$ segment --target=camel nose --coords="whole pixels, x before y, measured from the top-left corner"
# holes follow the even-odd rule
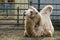
[[[22,14],[25,16],[26,16],[26,14]]]
[[[26,13],[25,15],[26,12],[24,12],[23,15],[26,16]]]

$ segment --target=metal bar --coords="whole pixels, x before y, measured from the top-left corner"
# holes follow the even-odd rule
[[[29,5],[33,6],[32,5],[32,2],[31,0]]]
[[[17,7],[17,26],[19,26],[19,7]]]
[[[50,15],[53,16],[60,16],[60,15]]]
[[[8,17],[8,9],[6,9],[6,17]]]
[[[0,25],[16,25],[18,23],[13,24],[11,23],[7,24],[9,23],[1,23]],[[25,24],[20,24],[19,22],[19,25],[23,25]]]
[[[23,5],[28,4],[30,3],[14,3],[14,2],[11,4],[25,4]],[[11,2],[8,3],[0,2],[0,4],[10,4]]]
[[[8,7],[8,10],[18,10],[13,8],[11,9],[9,9]],[[60,9],[54,9],[54,11],[60,11]],[[6,8],[4,9],[0,9],[1,10],[7,10]],[[18,9],[21,10],[28,10],[26,9]],[[38,8],[38,10],[42,10],[40,9]]]
[[[24,28],[0,28],[0,30],[24,30]]]
[[[60,15],[50,15],[53,16],[60,16]],[[7,15],[10,16],[17,16],[15,15]],[[5,15],[0,15],[1,16],[7,16]],[[5,20],[4,18],[3,20]],[[6,20],[8,20],[7,18]],[[13,18],[12,20],[14,20]],[[21,16],[22,16],[22,15],[21,14]],[[10,20],[10,19],[9,18],[9,20]]]
[[[1,20],[18,20],[16,19],[0,19]],[[26,20],[24,19],[18,19],[21,20]]]
[[[8,8],[3,8],[5,9],[0,8],[0,10],[18,10],[15,8],[10,9],[12,8],[10,8],[6,9]],[[18,9],[21,10],[28,10],[26,9]]]
[[[0,16],[6,16],[6,14],[0,14]],[[13,14],[15,15],[7,15],[10,16],[17,16],[17,14]],[[24,16],[21,14],[19,14],[19,16]]]
[[[40,11],[40,0],[38,0],[38,11]]]
[[[53,5],[60,5],[59,3],[39,3],[41,5],[50,5],[48,4]],[[25,4],[23,5],[28,4],[30,3],[28,3],[11,3],[14,4]],[[0,4],[11,4],[9,3],[8,3],[0,2]],[[31,4],[37,5],[39,4],[37,3],[33,3]],[[39,1],[40,1],[41,0],[39,0]]]
[[[23,23],[24,25],[24,19],[25,21],[24,16],[24,12],[23,15],[23,20],[24,18]]]
[[[60,5],[60,4],[52,3],[39,3],[41,5]],[[33,3],[31,4],[34,5],[38,5],[38,3]]]

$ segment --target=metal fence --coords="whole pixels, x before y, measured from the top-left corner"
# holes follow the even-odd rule
[[[0,25],[16,25],[17,27],[20,26],[20,27],[23,26],[24,27],[24,17],[23,14],[20,14],[20,10],[27,10],[28,8],[27,9],[21,9],[21,8],[19,8],[20,6],[18,6],[17,8],[14,8],[14,7],[13,8],[7,8],[6,6],[5,8],[0,8],[0,10],[3,10],[3,13],[2,14],[0,14]],[[57,5],[60,5],[59,3],[44,3],[43,2],[41,3],[41,0],[37,0],[37,3],[31,1],[28,1],[28,3],[12,3],[13,5],[19,4],[19,5],[25,5],[25,4],[29,6],[29,5],[35,6],[38,9],[39,12],[42,8],[41,7],[44,7],[45,5],[53,5],[53,6],[56,5],[57,6]],[[57,19],[58,16],[60,17],[60,15],[53,15],[52,13],[51,17],[53,24],[54,25],[55,29],[60,29],[59,26],[60,26],[60,19],[59,18]],[[15,12],[12,12],[12,14],[7,13],[9,12],[9,9],[10,11],[12,10],[12,11],[14,10],[14,11],[17,11],[15,15]],[[57,9],[57,8],[56,9],[54,8],[54,11],[56,11],[56,12],[53,12],[53,13],[56,13],[57,11],[60,11],[60,9]],[[6,4],[10,4],[10,3],[0,3],[0,4],[5,4],[6,5]],[[20,16],[22,16],[22,19],[20,19],[21,17]],[[9,19],[9,16],[11,16]],[[5,13],[4,15],[3,13]],[[13,17],[12,19],[11,17]],[[34,5],[37,5],[37,6]],[[44,6],[41,5],[44,5]],[[11,21],[11,20],[13,20]],[[9,21],[7,22],[7,21]],[[5,12],[4,11],[5,11]],[[11,12],[10,12],[11,13]],[[15,17],[16,17],[16,18]],[[5,21],[6,21],[6,22]],[[10,21],[10,22],[9,22]],[[5,23],[4,23],[5,22]]]
[[[19,8],[20,6],[17,6],[17,8],[13,7],[12,9],[10,5],[10,8],[6,6],[7,4],[11,4],[11,3],[0,3],[0,4],[4,4],[5,6],[4,8],[0,8],[1,12],[0,12],[0,25],[14,25],[17,26],[17,27],[20,26],[21,27],[21,26],[24,26],[24,16],[23,16],[23,12],[21,13],[21,10],[25,11],[24,10],[27,10],[27,8],[22,9],[22,8]],[[28,5],[29,3],[12,3],[13,5],[17,5],[18,4],[18,5]],[[11,11],[11,10],[13,10]],[[12,11],[14,11],[12,12]]]

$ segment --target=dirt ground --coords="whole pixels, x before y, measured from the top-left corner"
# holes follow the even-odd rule
[[[24,37],[24,30],[18,30],[14,29],[12,30],[0,30],[0,40],[60,40],[60,31],[55,31],[54,36],[52,37],[42,37],[36,38]]]
[[[55,32],[53,37],[38,37],[40,38],[36,37],[36,38],[24,37],[24,30],[22,30],[23,28],[24,27],[20,25],[18,28],[16,25],[0,25],[0,40],[60,40],[60,31],[55,30]],[[16,23],[16,21],[10,20],[11,21],[4,20],[0,20],[0,24],[8,24],[8,23],[12,24]],[[20,21],[20,23],[24,23],[22,22]]]

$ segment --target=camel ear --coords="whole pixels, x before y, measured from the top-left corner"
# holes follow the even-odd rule
[[[33,6],[29,6],[29,10],[30,9],[34,10],[34,7]]]
[[[38,12],[38,11],[35,7],[31,6],[29,6],[29,9],[32,9],[33,11]]]
[[[51,14],[53,10],[53,6],[52,5],[48,5],[44,7],[40,12],[42,14]]]
[[[38,12],[35,13],[38,14]]]

